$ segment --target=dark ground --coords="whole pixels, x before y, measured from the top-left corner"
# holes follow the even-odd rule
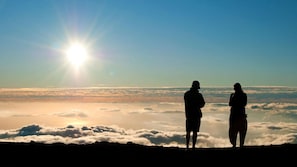
[[[81,166],[85,167],[92,166],[111,166],[118,165],[157,166],[161,165],[172,166],[184,166],[188,164],[192,166],[219,165],[244,166],[271,165],[280,165],[284,166],[289,165],[294,165],[297,160],[297,145],[293,144],[274,145],[266,146],[247,146],[244,148],[239,149],[225,148],[197,148],[193,151],[187,151],[183,148],[155,146],[144,146],[130,143],[126,144],[110,143],[103,142],[84,145],[68,144],[68,145],[59,143],[53,144],[45,144],[30,142],[32,143],[0,143],[1,158],[0,162],[0,166],[14,166],[18,165],[27,166],[73,166]]]

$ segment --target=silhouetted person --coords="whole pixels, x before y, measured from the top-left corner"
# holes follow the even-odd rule
[[[192,82],[192,86],[189,90],[185,92],[184,97],[185,108],[186,126],[186,148],[189,149],[189,147],[191,132],[193,133],[192,136],[192,149],[195,149],[196,142],[197,140],[197,136],[200,128],[201,120],[202,115],[201,108],[203,108],[205,104],[205,101],[202,94],[199,92],[200,86],[200,85],[199,81],[196,81],[196,80]]]
[[[237,135],[239,134],[240,140],[240,147],[243,147],[244,144],[247,131],[247,115],[245,109],[246,104],[247,106],[247,94],[243,91],[240,83],[235,83],[234,86],[234,93],[231,93],[229,101],[229,106],[231,106],[230,110],[229,123],[229,138],[233,148],[236,148]]]

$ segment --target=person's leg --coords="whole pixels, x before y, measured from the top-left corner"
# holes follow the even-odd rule
[[[190,135],[190,131],[187,131],[186,134],[186,149],[189,149]]]
[[[186,149],[189,149],[189,145],[191,132],[191,128],[190,121],[188,120],[186,120]]]
[[[229,140],[232,145],[233,149],[234,148],[236,147],[237,133],[236,129],[235,128],[235,124],[233,120],[229,120]]]
[[[192,149],[195,149],[196,142],[197,140],[198,132],[197,131],[193,131],[192,142]]]
[[[244,145],[245,138],[246,134],[246,132],[242,131],[239,132],[240,136],[240,147],[243,147]]]
[[[239,133],[240,135],[240,147],[243,147],[244,145],[246,135],[247,131],[247,121],[245,118],[243,121],[243,125],[241,126],[243,126]]]
[[[236,146],[236,142],[237,138],[236,131],[235,132],[233,128],[229,128],[229,137],[230,143],[231,143],[233,148],[237,147]]]
[[[196,145],[198,135],[198,131],[199,133],[201,123],[201,119],[196,120],[194,121],[193,130],[193,134],[192,139],[193,137],[192,141],[193,141],[192,145],[192,149],[194,150]]]

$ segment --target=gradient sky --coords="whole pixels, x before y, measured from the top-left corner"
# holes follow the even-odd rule
[[[196,79],[200,81],[202,86],[231,86],[235,82],[240,82],[245,86],[297,86],[297,0],[250,0],[246,1],[230,0],[25,0],[0,0],[0,87],[63,87],[86,86],[128,86],[147,87],[170,86],[190,86],[191,82]],[[84,44],[89,55],[87,61],[78,69],[74,69],[66,58],[65,52],[71,43],[77,41]]]

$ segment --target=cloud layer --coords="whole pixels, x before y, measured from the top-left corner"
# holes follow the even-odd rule
[[[184,110],[182,95],[187,88],[104,88],[60,89],[1,89],[0,99],[7,99],[0,103],[0,118],[1,122],[0,141],[21,142],[28,142],[33,141],[51,144],[59,142],[66,143],[86,144],[102,141],[124,143],[131,142],[146,145],[155,145],[181,147],[185,147]],[[293,103],[297,96],[296,88],[278,87],[255,87],[246,89],[250,100],[247,106],[248,119],[249,123],[246,145],[265,145],[289,143],[297,143],[297,103]],[[207,102],[203,110],[201,130],[198,137],[197,147],[231,147],[228,138],[228,125],[229,107],[226,100],[231,92],[230,88],[204,88],[203,93]]]

